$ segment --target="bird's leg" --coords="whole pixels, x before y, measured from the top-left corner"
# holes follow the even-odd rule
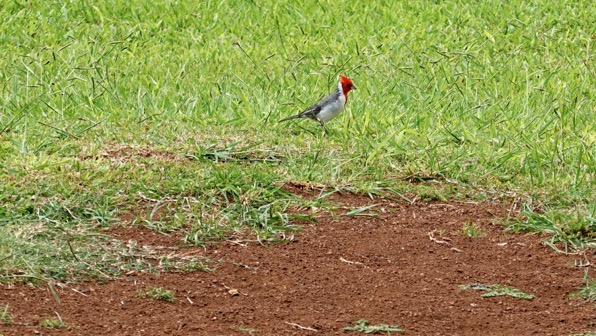
[[[319,120],[318,120],[323,130],[325,135],[328,135],[328,132],[325,125],[323,121]]]

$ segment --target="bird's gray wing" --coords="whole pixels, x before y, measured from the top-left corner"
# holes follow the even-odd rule
[[[338,88],[335,91],[326,97],[322,99],[316,104],[311,106],[304,111],[299,114],[302,117],[307,117],[316,120],[318,120],[317,116],[318,114],[322,109],[322,107],[327,105],[338,99],[341,94],[341,93]]]
[[[300,117],[305,117],[310,118],[314,120],[317,120],[317,115],[320,111],[322,107],[319,103],[316,104],[311,106],[299,114]]]

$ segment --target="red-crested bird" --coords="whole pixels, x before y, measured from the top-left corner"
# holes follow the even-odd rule
[[[300,118],[309,118],[319,122],[325,130],[325,123],[339,115],[346,105],[348,98],[348,92],[357,88],[347,76],[339,75],[340,79],[336,90],[332,93],[315,104],[298,114],[281,120],[279,122]]]

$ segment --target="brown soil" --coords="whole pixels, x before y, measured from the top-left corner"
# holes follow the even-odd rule
[[[54,287],[60,304],[45,285],[38,289],[28,285],[0,285],[0,308],[8,304],[13,325],[0,325],[0,334],[8,335],[247,335],[256,329],[255,335],[350,335],[342,329],[361,319],[377,324],[397,325],[405,329],[405,335],[566,335],[596,329],[596,306],[568,298],[582,284],[583,270],[574,264],[596,256],[592,250],[589,255],[562,255],[541,244],[538,235],[503,234],[501,226],[492,223],[506,213],[499,205],[487,203],[400,203],[351,195],[335,196],[335,200],[344,204],[337,213],[317,216],[318,223],[305,225],[292,242],[263,246],[256,243],[227,242],[206,247],[203,254],[218,264],[214,272],[173,273],[156,275],[134,274],[104,284],[84,283]],[[472,283],[497,284],[512,286],[535,296],[533,301],[506,296],[481,298],[481,291],[461,290],[458,286]],[[178,240],[144,229],[129,229],[112,231],[114,236],[124,240],[133,239],[144,245],[176,246]],[[137,291],[159,286],[174,291],[178,301],[171,303],[140,297]],[[348,208],[377,203],[376,216],[341,216]],[[40,321],[56,315],[56,311],[70,327],[61,329],[39,327]],[[478,224],[487,236],[480,238],[467,238],[461,231],[465,223]]]
[[[113,162],[120,163],[136,161],[140,158],[153,158],[159,161],[180,161],[185,159],[177,154],[165,151],[157,151],[147,146],[134,146],[118,144],[108,143],[102,151],[98,154],[89,154],[87,149],[83,149],[82,153],[80,153],[79,157],[84,160],[88,160],[101,158],[109,160]]]

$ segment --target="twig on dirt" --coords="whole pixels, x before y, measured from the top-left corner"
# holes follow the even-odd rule
[[[232,288],[228,286],[223,283],[222,284],[223,286],[227,291],[230,295],[235,296],[241,294],[246,296],[249,294],[242,293],[237,289]]]
[[[228,262],[231,264],[235,266],[243,268],[252,270],[256,270],[258,268],[250,266],[243,264],[235,262]]]
[[[342,258],[344,257],[339,257],[340,261],[351,264],[362,265],[364,266],[364,264],[360,262],[352,261]]]
[[[444,240],[441,240],[435,237],[435,234],[436,230],[432,230],[432,231],[428,233],[429,239],[434,242],[438,244],[451,245],[451,244],[447,241],[451,239],[444,237],[441,238]],[[451,247],[450,249],[456,252],[462,253],[464,251],[460,249],[455,247]]]
[[[192,306],[194,303],[189,297],[186,297],[186,298]]]
[[[428,233],[429,239],[434,242],[438,244],[443,244],[450,245],[450,243],[449,242],[445,240],[441,240],[437,239],[434,235],[436,231],[437,230],[432,230],[432,231]],[[445,239],[444,237],[443,239]]]
[[[71,290],[86,297],[88,296],[88,295],[74,288],[71,288]]]
[[[285,323],[296,328],[306,330],[313,331],[317,332],[319,330],[317,329],[312,328],[308,327],[305,327],[295,323],[285,322],[283,323]]]

